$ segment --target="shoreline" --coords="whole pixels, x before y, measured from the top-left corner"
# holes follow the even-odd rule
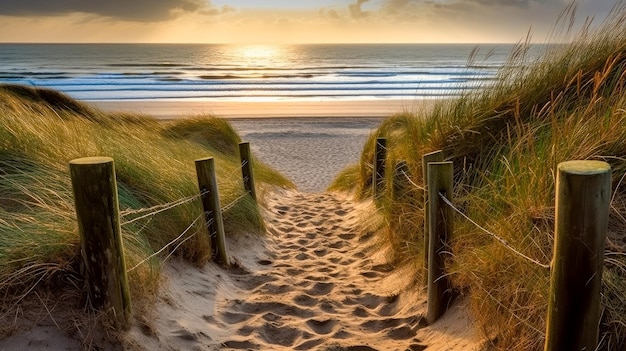
[[[160,120],[174,119],[207,114],[228,119],[263,118],[314,118],[337,117],[369,117],[382,118],[405,112],[417,112],[429,109],[442,99],[387,99],[383,100],[352,100],[330,101],[265,101],[261,102],[241,101],[151,100],[132,100],[82,101],[86,104],[107,113],[135,113],[149,115]]]

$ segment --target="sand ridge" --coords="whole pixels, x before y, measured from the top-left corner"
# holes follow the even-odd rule
[[[426,302],[419,286],[413,286],[412,272],[388,264],[374,234],[362,225],[371,213],[371,203],[357,203],[345,195],[332,193],[308,194],[291,191],[280,191],[267,196],[265,214],[268,233],[266,237],[242,235],[230,241],[232,255],[237,263],[234,268],[224,270],[212,264],[196,269],[175,261],[166,270],[167,280],[153,316],[149,316],[129,333],[128,344],[136,349],[251,350],[346,350],[353,351],[392,350],[475,350],[474,335],[463,334],[459,340],[450,339],[445,330],[426,327],[424,316]],[[471,329],[466,322],[461,330]],[[430,348],[428,344],[441,346]]]

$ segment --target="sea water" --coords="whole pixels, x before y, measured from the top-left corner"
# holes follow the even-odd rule
[[[80,100],[155,100],[178,99],[223,101],[330,100],[432,98],[454,96],[489,83],[507,59],[513,45],[501,44],[469,44],[339,45],[286,45],[280,46],[181,44],[0,44],[0,83],[15,83],[58,90]],[[478,54],[472,54],[478,47]]]
[[[491,84],[500,68],[506,63],[512,45],[327,45],[254,46],[232,45],[134,44],[0,44],[0,83],[11,83],[56,89],[82,101],[112,100],[243,101],[321,101],[402,99],[406,100],[453,97],[468,91]],[[230,121],[243,139],[250,142],[256,156],[289,177],[302,191],[323,191],[346,165],[357,162],[365,140],[382,119],[344,118],[240,119]],[[477,47],[479,52],[470,58]]]

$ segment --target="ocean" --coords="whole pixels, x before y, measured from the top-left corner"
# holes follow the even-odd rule
[[[474,44],[332,45],[285,45],[281,46],[188,44],[0,44],[0,83],[15,83],[55,89],[83,101],[106,100],[166,100],[170,99],[228,101],[337,100],[430,98],[456,96],[464,92],[489,83],[506,60],[512,48],[509,44]],[[478,52],[470,63],[469,57],[476,47]]]
[[[499,68],[504,64],[513,45],[481,45],[473,60],[468,60],[476,45],[304,45],[278,46],[132,44],[0,44],[0,83],[13,83],[56,89],[82,101],[152,101],[156,100],[197,101],[323,101],[402,99],[406,100],[454,97],[462,93],[492,83]],[[381,122],[382,118],[275,118],[271,119],[232,119],[231,123],[245,141],[250,141],[255,156],[289,177],[302,191],[313,192],[323,191],[346,165],[358,162],[363,145],[368,136]]]

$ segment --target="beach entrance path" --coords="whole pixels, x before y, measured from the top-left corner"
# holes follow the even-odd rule
[[[354,351],[472,350],[467,332],[457,330],[452,336],[445,331],[462,319],[453,310],[450,324],[444,320],[440,327],[426,327],[424,317],[426,301],[422,288],[409,268],[396,268],[386,262],[384,253],[375,234],[364,227],[372,212],[370,203],[357,203],[344,194],[328,193],[312,194],[293,191],[279,191],[266,197],[265,219],[268,233],[265,237],[250,235],[234,236],[229,242],[231,255],[237,262],[234,269],[224,270],[213,264],[197,269],[176,261],[165,268],[166,279],[153,315],[146,316],[143,328],[133,328],[130,337],[132,344],[142,349],[251,350],[347,350]],[[463,324],[469,330],[467,319]]]
[[[387,291],[383,286],[393,267],[384,263],[377,264],[372,258],[375,253],[372,233],[361,233],[358,229],[359,213],[357,205],[343,196],[335,194],[283,194],[269,198],[268,226],[273,236],[268,244],[269,256],[257,263],[265,267],[251,274],[246,272],[237,278],[239,285],[251,292],[243,298],[224,303],[215,317],[216,322],[233,325],[236,330],[231,340],[224,341],[224,345],[233,349],[284,350],[325,349],[333,346],[338,350],[420,350],[425,348],[416,337],[416,331],[423,327],[422,306],[418,305],[403,310],[398,294]]]

